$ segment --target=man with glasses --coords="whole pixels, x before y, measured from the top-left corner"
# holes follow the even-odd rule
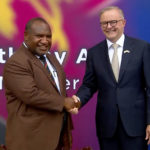
[[[101,150],[147,150],[147,144],[150,144],[150,59],[150,44],[144,41],[132,38],[124,34],[124,29],[126,22],[124,15],[121,9],[115,6],[111,6],[103,9],[100,13],[100,22],[101,28],[107,39],[88,50],[86,69],[85,75],[82,84],[77,93],[73,96],[76,101],[80,100],[82,107],[87,103],[94,93],[98,91],[97,101],[96,118],[96,122],[97,134]]]

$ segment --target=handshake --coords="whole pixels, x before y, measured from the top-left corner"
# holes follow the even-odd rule
[[[78,109],[80,108],[81,103],[78,97],[74,95],[71,97],[67,97],[65,98],[64,107],[66,111],[73,114],[77,114],[78,113]]]

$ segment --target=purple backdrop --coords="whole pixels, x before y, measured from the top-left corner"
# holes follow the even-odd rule
[[[85,69],[85,65],[86,55],[87,49],[91,47],[100,41],[104,38],[100,29],[99,22],[99,13],[100,9],[106,6],[113,5],[119,6],[124,10],[127,21],[126,29],[126,33],[132,36],[143,39],[149,41],[150,29],[149,30],[150,23],[150,19],[148,15],[150,12],[148,6],[150,6],[150,1],[146,0],[141,1],[139,0],[128,1],[118,0],[49,0],[1,0],[0,3],[0,126],[0,144],[4,143],[4,137],[5,125],[7,116],[6,105],[6,101],[2,85],[2,77],[3,67],[6,61],[23,41],[23,34],[25,25],[28,20],[34,17],[40,16],[46,19],[49,23],[53,31],[53,46],[50,52],[55,53],[57,58],[63,65],[65,69],[67,76],[67,92],[70,97],[75,93],[81,84]],[[84,108],[83,107],[77,116],[73,115],[74,128],[73,133],[73,146],[72,150],[78,150],[84,146],[91,146],[95,150],[99,150],[98,142],[96,137],[95,120],[96,94],[94,96]]]

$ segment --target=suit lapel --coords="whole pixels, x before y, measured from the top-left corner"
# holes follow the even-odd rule
[[[125,36],[124,47],[123,46],[122,59],[120,69],[119,78],[118,82],[120,82],[123,77],[123,76],[125,72],[125,70],[127,66],[129,61],[132,57],[133,52],[132,51],[132,43],[130,39],[128,38],[130,37]]]
[[[120,82],[123,77],[123,76],[125,72],[125,70],[127,66],[129,61],[132,57],[133,52],[132,54],[132,52],[133,48],[131,47],[133,47],[132,42],[129,37],[125,36],[124,47],[123,46],[122,59],[120,69],[118,83]],[[116,81],[112,68],[108,53],[108,49],[106,39],[103,44],[103,48],[104,52],[105,60],[104,62],[106,63],[106,67],[108,68],[108,72],[113,81],[116,82]]]
[[[38,66],[47,77],[50,82],[51,82],[55,89],[59,92],[54,81],[53,80],[50,74],[49,72],[48,74],[48,72],[43,66],[39,59],[28,50],[27,49],[23,44],[21,47],[21,48],[24,52],[25,50],[25,52],[30,58],[36,66]],[[57,60],[56,62],[52,59],[54,58],[50,55],[47,55],[47,57],[49,60],[53,65],[57,71],[58,74],[59,70],[57,66]],[[59,74],[61,74],[60,72]],[[56,63],[56,66],[55,64]],[[60,82],[60,79],[59,80]],[[61,86],[61,83],[60,84]]]
[[[48,72],[43,66],[39,59],[36,57],[33,59],[33,63],[35,63],[35,65],[39,67],[47,77],[49,81],[53,84],[53,85],[57,90],[57,88],[54,81],[53,80],[50,74],[49,72],[48,74]]]
[[[56,59],[55,57],[54,59],[54,56],[48,54],[46,55],[50,62],[54,67],[56,70],[58,78],[60,88],[60,92],[62,95],[64,87],[62,86],[64,85],[63,81],[65,80],[62,75],[62,68],[61,70],[60,65]],[[55,84],[55,86],[56,86],[56,85]]]
[[[116,82],[116,81],[112,68],[109,56],[108,52],[108,48],[106,40],[105,40],[103,48],[104,52],[105,60],[104,62],[106,63],[106,67],[108,68],[108,73],[114,82]]]

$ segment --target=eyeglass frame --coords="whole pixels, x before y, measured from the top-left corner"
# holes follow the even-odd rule
[[[109,24],[113,27],[117,25],[118,22],[123,20],[125,19],[122,19],[118,20],[114,20],[101,22],[100,21],[100,25],[105,28],[109,25],[107,24]]]

